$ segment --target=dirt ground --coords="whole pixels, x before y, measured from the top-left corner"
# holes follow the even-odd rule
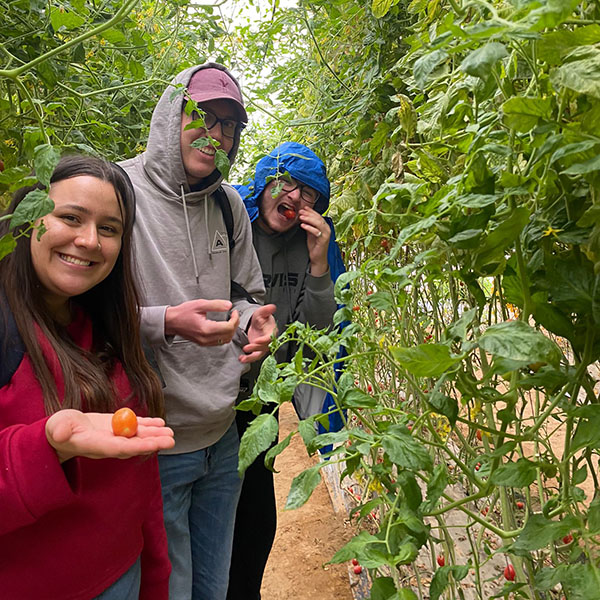
[[[290,445],[276,460],[275,486],[278,511],[278,529],[265,574],[261,593],[263,600],[288,600],[293,597],[305,600],[352,600],[347,564],[333,565],[324,564],[352,537],[351,525],[345,524],[342,516],[335,515],[326,485],[322,481],[307,503],[299,509],[288,511],[283,510],[292,479],[307,467],[315,463],[318,459],[309,457],[299,436],[294,436]],[[287,402],[280,410],[280,439],[284,438],[298,421],[292,406]]]

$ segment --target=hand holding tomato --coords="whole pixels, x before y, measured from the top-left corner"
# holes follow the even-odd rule
[[[48,442],[56,451],[61,463],[78,455],[94,459],[107,458],[117,458],[126,459],[134,456],[150,454],[160,450],[168,449],[174,446],[173,431],[167,427],[162,419],[149,417],[137,417],[138,428],[137,435],[129,438],[113,434],[111,423],[113,415],[108,413],[85,413],[71,409],[65,409],[53,414],[46,423],[45,431]]]
[[[315,276],[322,276],[328,271],[327,251],[331,234],[331,230],[329,226],[322,216],[316,211],[308,207],[302,207],[299,212],[300,227],[306,231],[307,235],[307,248],[309,253],[310,265],[310,273]]]

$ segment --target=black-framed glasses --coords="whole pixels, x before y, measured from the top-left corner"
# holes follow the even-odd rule
[[[204,116],[205,129],[209,131],[215,127],[219,123],[220,123],[223,136],[231,139],[235,137],[237,131],[243,129],[246,125],[243,123],[234,119],[223,119],[219,118],[213,113],[207,110],[203,110]],[[200,119],[200,115],[195,111],[192,114],[192,119],[195,120]]]
[[[300,189],[300,197],[306,204],[313,205],[316,203],[319,197],[319,193],[311,187],[301,183],[294,179],[278,179],[277,184],[283,192],[290,193],[297,189]]]

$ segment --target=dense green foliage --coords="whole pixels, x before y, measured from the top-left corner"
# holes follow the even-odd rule
[[[273,71],[282,99],[291,110],[284,133],[312,145],[327,159],[337,186],[333,212],[351,270],[338,286],[339,299],[347,305],[337,316],[352,323],[338,336],[326,336],[295,327],[286,334],[316,351],[318,360],[264,367],[258,399],[276,404],[289,398],[293,382],[307,379],[333,391],[333,364],[340,343],[349,348],[348,366],[337,387],[337,400],[347,411],[348,429],[317,437],[306,422],[299,428],[310,450],[339,441],[331,455],[357,483],[358,514],[367,529],[335,556],[338,562],[356,556],[374,577],[373,598],[409,598],[426,591],[408,588],[418,551],[425,546],[445,556],[445,566],[437,569],[428,594],[437,599],[448,585],[458,590],[469,569],[455,560],[457,535],[448,524],[460,511],[461,535],[469,537],[476,595],[486,599],[484,566],[499,554],[516,568],[516,581],[497,584],[497,594],[533,598],[596,598],[599,580],[597,544],[600,522],[597,470],[600,422],[596,384],[600,349],[598,212],[600,87],[599,63],[600,13],[594,2],[506,2],[415,0],[411,2],[317,2],[268,24],[272,28],[304,27],[305,48]],[[296,481],[287,504],[295,507],[306,500],[319,479],[317,467]],[[271,423],[265,418],[250,431],[246,442],[268,437]],[[500,544],[491,546],[483,530],[496,534]]]
[[[273,407],[290,400],[295,383],[304,379],[333,392],[348,421],[344,431],[317,436],[311,419],[299,425],[309,452],[335,442],[329,461],[339,461],[352,481],[361,531],[333,560],[359,559],[371,574],[373,600],[462,597],[461,581],[471,580],[475,597],[490,598],[487,563],[514,564],[516,581],[495,581],[498,597],[595,599],[600,585],[597,545],[600,527],[598,360],[600,356],[600,158],[600,7],[591,0],[372,0],[315,0],[285,9],[276,2],[256,21],[253,4],[224,2],[222,9],[172,2],[37,2],[0,2],[3,11],[0,80],[0,152],[8,169],[0,175],[2,191],[18,186],[34,161],[42,178],[56,159],[55,147],[80,148],[120,159],[142,149],[151,111],[166,80],[189,63],[220,58],[242,76],[253,119],[240,156],[244,167],[282,139],[306,142],[327,161],[334,186],[332,211],[349,270],[336,287],[342,307],[336,320],[351,322],[339,335],[293,325],[275,345],[294,338],[316,353],[314,361],[299,354],[289,366],[266,361],[255,397],[245,404],[266,403]],[[275,417],[262,414],[243,437],[242,468],[278,435]],[[320,463],[296,479],[287,502],[290,509],[305,502],[320,479]],[[445,555],[429,587],[419,583],[418,552]],[[349,350],[344,373],[336,385],[334,366],[340,345]],[[472,550],[468,562],[457,549],[457,525]],[[219,13],[231,5],[250,11],[232,21]],[[36,206],[20,218],[31,219],[44,209]],[[270,452],[270,460],[288,444],[287,439]]]

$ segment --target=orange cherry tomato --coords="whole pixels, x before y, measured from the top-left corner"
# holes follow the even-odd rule
[[[138,426],[137,417],[132,409],[125,407],[118,410],[113,414],[111,423],[113,432],[116,436],[132,437],[136,435]]]

